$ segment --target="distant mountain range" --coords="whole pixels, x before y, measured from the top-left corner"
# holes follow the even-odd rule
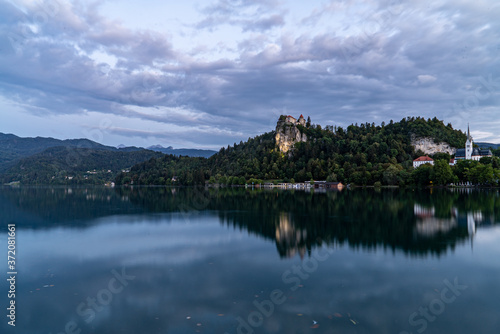
[[[20,159],[28,157],[42,152],[49,148],[60,147],[87,149],[89,149],[122,152],[130,152],[144,150],[143,148],[133,147],[127,147],[120,149],[113,147],[103,145],[87,139],[75,139],[61,140],[48,137],[37,137],[33,138],[29,137],[25,138],[16,136],[17,135],[0,133],[0,171],[4,170]]]
[[[179,149],[175,149],[171,146],[170,146],[166,148],[160,145],[156,145],[148,147],[147,148],[147,149],[159,152],[166,154],[169,154],[179,156],[202,157],[208,158],[218,152],[212,150],[192,149],[183,148]]]
[[[495,144],[483,142],[474,142],[481,148],[485,148],[485,149],[489,148],[496,149],[500,148],[500,144]]]
[[[103,145],[87,139],[73,139],[61,140],[48,137],[25,138],[10,134],[0,133],[0,179],[1,183],[20,181],[32,184],[65,183],[69,180],[80,183],[93,183],[102,184],[102,181],[111,181],[117,172],[154,157],[162,157],[161,153],[177,155],[185,155],[195,157],[208,157],[217,152],[206,150],[165,148],[159,145],[153,146],[149,149],[138,147],[121,145],[117,147]]]

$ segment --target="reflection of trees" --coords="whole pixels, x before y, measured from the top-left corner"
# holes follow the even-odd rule
[[[21,187],[17,188],[3,187],[0,191],[0,220],[2,225],[6,225],[10,221],[15,221],[19,223],[19,227],[40,228],[49,228],[67,224],[71,226],[85,226],[88,220],[117,213],[123,214],[137,212],[137,208],[132,207],[127,197],[121,197],[112,189],[101,187]]]
[[[23,219],[23,226],[34,228],[43,227],[48,228],[63,225],[86,227],[90,219],[111,215],[150,212],[180,212],[187,220],[193,214],[204,211],[216,213],[222,224],[247,231],[251,234],[274,241],[281,257],[298,254],[302,256],[321,244],[332,246],[346,244],[354,248],[370,249],[380,247],[413,255],[442,254],[467,239],[477,225],[495,224],[500,216],[500,198],[497,191],[476,191],[472,192],[437,190],[432,191],[394,190],[374,191],[367,188],[341,192],[309,193],[303,191],[259,190],[236,188],[209,189],[187,188],[158,188],[135,187],[110,189],[97,188],[37,188],[1,189],[0,194],[1,221],[6,224],[13,219]]]
[[[472,197],[465,193],[451,192],[445,190],[423,191],[388,190],[379,192],[363,189],[343,192],[309,193],[300,191],[262,190],[254,190],[235,188],[211,189],[207,190],[179,189],[174,195],[167,191],[150,193],[150,189],[142,188],[131,192],[130,197],[133,204],[143,203],[150,209],[162,211],[181,211],[180,206],[189,212],[200,210],[209,210],[217,212],[222,223],[232,227],[246,230],[251,234],[275,241],[279,254],[283,257],[306,253],[321,243],[329,245],[347,243],[350,247],[368,249],[382,247],[415,255],[442,254],[468,238],[468,224],[460,221],[461,211],[454,213],[454,207],[480,208],[485,204],[485,211],[498,211],[498,197],[487,192],[479,192]],[[416,204],[432,210],[432,219],[423,224],[414,210]],[[152,197],[148,200],[144,200],[143,195]],[[456,215],[455,222],[449,220]]]

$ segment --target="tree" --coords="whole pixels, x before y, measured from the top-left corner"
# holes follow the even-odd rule
[[[466,172],[467,177],[469,181],[474,184],[487,185],[493,185],[498,183],[500,172],[498,169],[493,169],[492,165],[484,165],[480,164],[472,168],[469,168]]]
[[[447,163],[451,158],[451,157],[448,153],[438,152],[440,153],[435,153],[433,156],[433,158],[435,161],[440,160],[445,160]]]
[[[326,180],[328,182],[337,182],[337,177],[335,173],[330,173],[332,174],[329,174]]]
[[[431,180],[431,174],[433,170],[433,165],[429,164],[424,164],[413,170],[411,174],[411,178],[416,185],[423,186],[429,185]]]
[[[434,184],[441,185],[445,185],[453,181],[453,176],[454,176],[451,168],[447,160],[438,160],[435,162],[434,169],[433,167],[431,178]]]
[[[396,165],[391,165],[384,171],[383,176],[384,182],[389,185],[395,185],[399,183],[399,179],[398,175],[400,170],[398,168]]]
[[[460,182],[465,182],[470,181],[469,178],[468,174],[471,169],[478,165],[478,161],[466,160],[459,160],[456,165],[455,165],[453,170],[459,181]]]

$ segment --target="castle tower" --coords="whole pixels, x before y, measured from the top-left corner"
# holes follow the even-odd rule
[[[298,123],[303,126],[305,127],[306,126],[306,122],[302,114],[301,114],[298,120]]]
[[[470,160],[472,159],[473,147],[473,142],[472,138],[470,134],[469,126],[468,124],[467,139],[465,149],[465,158],[466,160]]]

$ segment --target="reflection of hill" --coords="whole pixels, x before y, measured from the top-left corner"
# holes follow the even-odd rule
[[[128,198],[119,196],[114,190],[102,187],[87,187],[75,188],[55,187],[51,188],[41,187],[24,187],[16,188],[2,187],[0,191],[0,218],[1,226],[5,226],[10,222],[18,222],[18,228],[50,228],[65,225],[79,227],[85,227],[89,220],[105,216],[138,212],[143,210],[130,205]]]
[[[469,238],[474,232],[475,228],[497,223],[500,216],[500,199],[498,192],[477,191],[472,194],[442,190],[433,192],[394,190],[378,191],[364,189],[343,192],[307,193],[302,191],[258,190],[242,189],[146,188],[135,187],[114,189],[100,188],[36,188],[0,189],[0,216],[3,225],[15,220],[24,222],[19,227],[48,228],[64,225],[85,227],[89,220],[105,216],[149,212],[180,212],[185,219],[201,211],[213,212],[218,215],[222,224],[245,230],[249,233],[275,242],[280,256],[287,257],[298,255],[303,256],[322,243],[330,246],[346,244],[354,248],[370,249],[380,247],[394,251],[399,250],[410,255],[444,254]]]
[[[330,245],[346,243],[355,248],[367,248],[384,247],[414,255],[443,254],[449,249],[454,249],[457,244],[466,240],[469,236],[467,223],[463,224],[460,219],[462,213],[472,209],[482,211],[486,216],[499,215],[498,197],[491,193],[483,191],[478,192],[473,195],[445,191],[423,192],[396,190],[378,192],[371,190],[359,190],[344,192],[329,192],[318,194],[295,191],[257,191],[238,189],[202,190],[194,191],[196,200],[192,200],[188,194],[192,190],[180,189],[174,194],[164,191],[158,200],[145,200],[143,196],[157,196],[148,193],[148,189],[133,190],[129,195],[132,202],[136,204],[140,202],[151,210],[167,211],[183,206],[181,211],[200,210],[212,210],[218,212],[221,222],[226,225],[246,230],[250,233],[276,242],[278,251],[282,257],[298,254],[302,255],[323,242]],[[416,203],[423,208],[431,208],[429,220],[423,224],[414,210]],[[451,221],[452,209],[457,206],[468,209],[458,211],[455,222]],[[427,237],[421,237],[426,230]]]

